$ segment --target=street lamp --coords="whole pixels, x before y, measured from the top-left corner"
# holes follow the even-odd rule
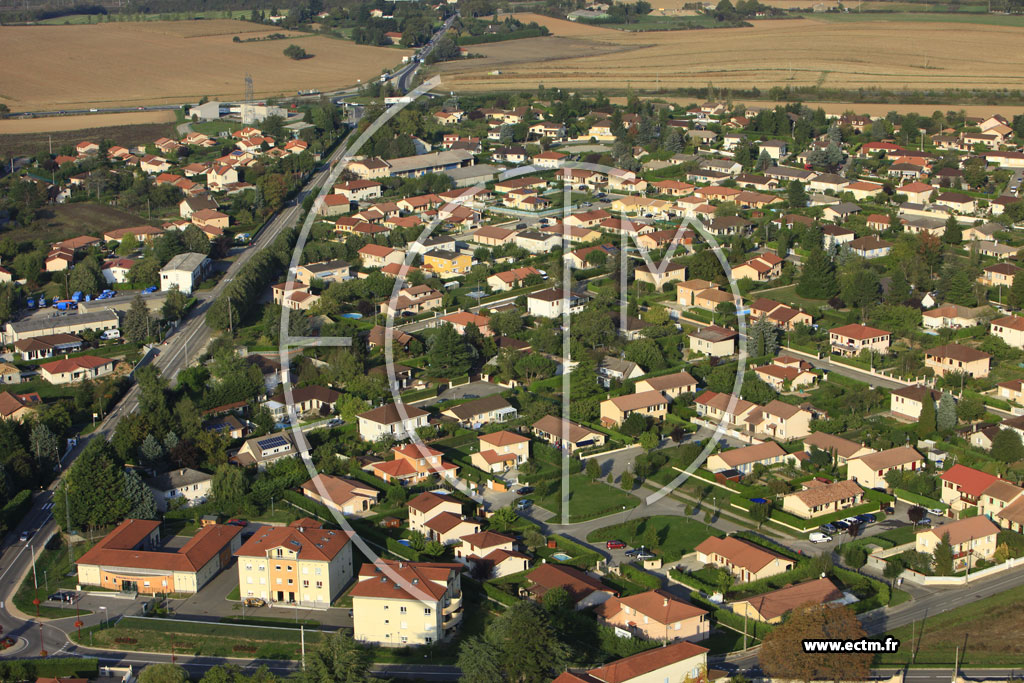
[[[108,624],[107,615],[107,610],[106,606],[100,606],[99,608],[102,612],[103,614],[104,628],[106,628]]]

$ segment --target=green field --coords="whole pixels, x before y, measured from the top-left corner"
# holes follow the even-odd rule
[[[593,481],[585,473],[570,476],[569,521],[575,523],[608,515],[635,507],[640,502],[638,498],[622,490],[599,481]],[[535,503],[561,517],[561,498],[562,494],[560,481],[556,481],[550,492],[536,497]],[[551,520],[557,523],[560,520]]]
[[[706,525],[684,517],[662,515],[636,519],[595,530],[588,534],[587,542],[598,543],[610,540],[620,540],[633,547],[640,546],[642,538],[648,527],[654,527],[659,543],[655,548],[665,561],[675,562],[683,555],[693,551],[696,546],[712,534]]]
[[[901,640],[900,652],[880,656],[875,665],[903,665],[910,661],[912,652],[916,649],[915,666],[934,668],[939,667],[952,667],[958,647],[961,658],[960,665],[964,667],[1017,667],[1024,661],[1024,645],[1019,636],[1024,628],[1024,587],[1017,587],[1010,590],[930,618],[917,623],[916,627],[906,626],[886,633]]]

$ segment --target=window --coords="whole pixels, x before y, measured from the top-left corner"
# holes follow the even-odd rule
[[[432,643],[433,642],[433,638],[428,636],[428,637],[425,638],[425,643],[428,644]]]
[[[292,571],[293,568],[292,565],[287,565],[286,567],[287,571]]]
[[[402,643],[407,643],[408,639],[406,636],[401,636],[401,639],[400,639]]]
[[[321,581],[316,581],[316,586],[319,590],[319,588],[323,588],[323,582]]]
[[[275,565],[275,570],[280,571],[281,569],[281,565],[277,564],[279,565]]]
[[[307,566],[303,566],[302,569],[302,574],[307,575],[308,575],[309,571],[309,567]]]
[[[276,580],[276,584],[279,585],[283,584],[282,583],[282,579],[281,578],[277,578]]]
[[[428,607],[429,608],[424,608],[424,615],[431,615],[432,613],[432,609]]]
[[[253,584],[253,577],[251,576],[247,576],[246,579],[247,584]]]
[[[406,614],[407,612],[407,607],[405,606],[401,606],[400,609],[400,613],[402,614]]]
[[[276,551],[276,557],[281,558],[279,557],[283,557],[283,552],[282,548],[277,548]]]
[[[309,581],[307,580],[303,580],[302,584],[304,589],[309,587]]]
[[[318,576],[321,575],[322,568],[318,566],[315,568],[314,574]]]

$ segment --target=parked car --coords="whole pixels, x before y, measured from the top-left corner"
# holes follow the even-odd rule
[[[619,540],[610,540],[606,542],[606,549],[622,549],[627,547],[625,543]]]
[[[534,491],[534,487],[530,486],[522,486],[516,490],[516,495],[526,495],[531,493]]]
[[[639,559],[651,559],[656,556],[649,550],[643,547],[628,550],[625,554],[628,557]]]
[[[822,524],[819,528],[822,533],[826,534],[832,534],[836,533],[838,529],[832,524]]]
[[[850,525],[858,524],[862,523],[858,516],[852,516],[843,519],[843,521]]]
[[[819,532],[811,532],[809,535],[809,540],[813,543],[825,543],[830,542],[833,540],[832,536]]]
[[[234,518],[227,521],[227,525],[233,525],[243,527],[247,526],[248,522],[246,520]]]
[[[931,508],[926,511],[932,515],[940,517],[945,516],[945,511],[937,508]]]
[[[866,525],[876,523],[877,519],[876,515],[868,513],[855,516],[861,523]]]
[[[838,520],[831,523],[833,527],[838,530],[844,531],[848,529],[850,525],[846,522],[842,520]]]
[[[889,506],[885,508],[884,508],[883,512],[888,515],[892,515],[895,514],[895,509],[893,506]]]
[[[256,608],[265,606],[266,602],[263,598],[255,597],[244,598],[244,606],[248,607],[252,607]]]
[[[31,538],[32,534],[30,531],[24,531],[20,534],[19,538],[19,542],[26,542]]]
[[[930,526],[933,524],[933,520],[930,518],[926,517],[922,519],[921,519],[917,526]]]
[[[157,291],[157,286],[150,286],[142,291],[142,294],[149,294],[153,293]]]
[[[529,509],[533,504],[533,499],[524,498],[517,501],[516,505],[516,509],[523,511]]]

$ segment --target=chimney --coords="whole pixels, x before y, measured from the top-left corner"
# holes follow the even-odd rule
[[[669,601],[667,597],[664,597],[663,600],[663,607],[668,607]]]

